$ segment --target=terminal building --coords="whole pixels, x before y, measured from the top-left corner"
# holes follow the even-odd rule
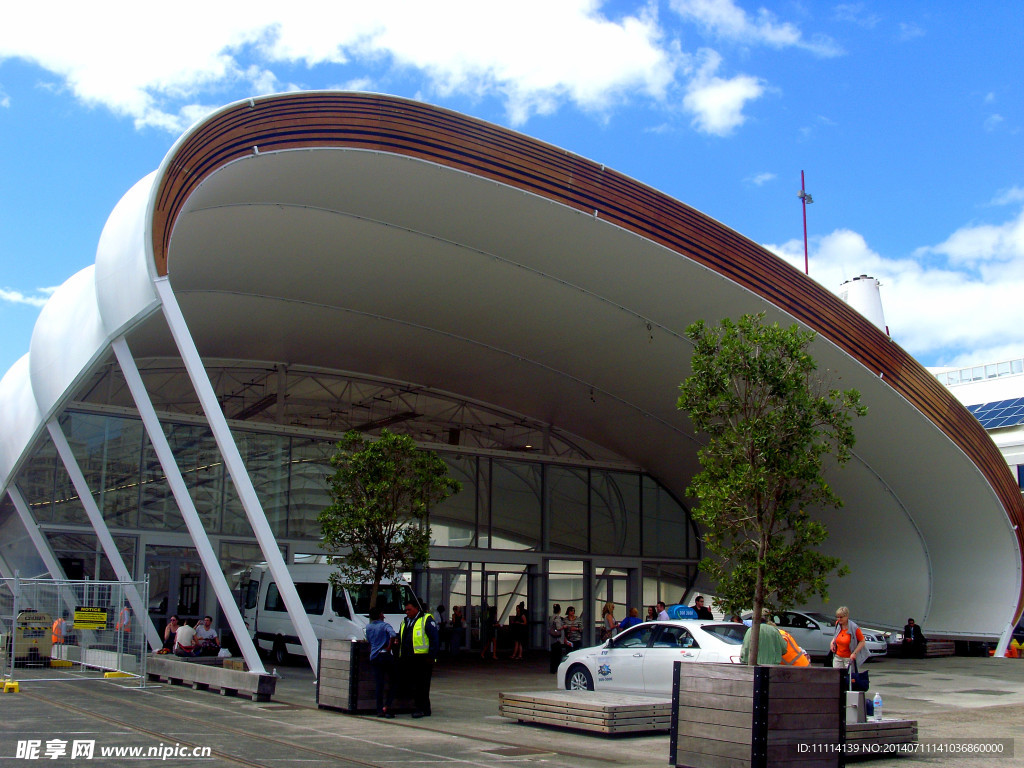
[[[253,657],[237,607],[239,583],[253,563],[268,563],[310,658],[316,642],[284,566],[319,554],[317,514],[327,502],[325,479],[333,443],[347,430],[404,432],[443,456],[464,490],[431,511],[432,555],[413,580],[427,605],[467,606],[472,643],[484,607],[527,603],[535,647],[545,645],[543,621],[553,602],[578,605],[592,639],[601,603],[641,607],[711,587],[700,580],[701,543],[686,494],[702,438],[675,405],[678,385],[689,374],[688,324],[756,312],[818,332],[811,351],[829,382],[859,390],[870,414],[856,423],[855,458],[828,478],[846,506],[816,512],[832,532],[826,548],[850,565],[850,575],[832,584],[833,603],[850,605],[858,622],[898,628],[914,615],[930,635],[1006,641],[1022,606],[1022,501],[1018,483],[979,421],[871,320],[752,241],[680,202],[594,162],[520,134],[423,103],[362,93],[305,92],[246,100],[209,115],[180,138],[157,169],[126,193],[106,222],[93,265],[68,278],[42,310],[27,353],[0,380],[0,569],[4,575],[151,581],[148,605],[133,605],[154,638],[170,612],[189,618],[211,612]]]

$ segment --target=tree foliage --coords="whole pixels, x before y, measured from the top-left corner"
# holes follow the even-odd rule
[[[867,414],[857,390],[828,389],[807,349],[816,334],[766,323],[763,315],[744,315],[737,323],[726,318],[716,329],[699,320],[686,330],[695,346],[691,374],[681,385],[677,407],[688,412],[697,430],[708,434],[708,442],[698,451],[702,470],[693,479],[687,492],[700,502],[692,514],[705,531],[704,545],[710,554],[700,565],[717,584],[718,602],[728,614],[753,606],[754,631],[750,658],[756,661],[758,632],[762,607],[785,609],[804,602],[815,593],[828,600],[828,576],[848,572],[838,559],[815,550],[829,535],[824,525],[810,516],[809,509],[843,506],[824,477],[826,462],[842,465],[850,458],[854,442],[853,417]]]
[[[371,441],[358,431],[349,431],[338,444],[330,460],[335,470],[328,478],[328,490],[333,503],[318,516],[324,549],[331,554],[331,562],[340,566],[330,579],[337,585],[365,580],[367,573],[374,580],[369,603],[374,607],[381,579],[397,579],[400,574],[429,559],[430,526],[429,508],[461,490],[461,484],[449,476],[448,467],[435,452],[418,448],[412,438],[383,429],[379,438]]]

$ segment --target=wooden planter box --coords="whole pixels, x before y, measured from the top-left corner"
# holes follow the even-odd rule
[[[840,670],[817,667],[796,668],[781,666],[752,667],[743,665],[675,662],[674,667],[670,754],[670,765],[691,768],[761,768],[795,765],[804,768],[840,765],[841,747],[845,739],[844,698]]]
[[[373,672],[369,662],[369,643],[365,641],[337,640],[321,640],[319,644],[319,668],[316,691],[318,707],[336,709],[350,713],[376,712],[376,693]],[[393,712],[411,711],[414,703],[399,689],[394,697]]]

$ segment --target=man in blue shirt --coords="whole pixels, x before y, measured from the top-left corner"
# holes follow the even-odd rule
[[[374,606],[369,612],[370,622],[365,629],[365,634],[370,646],[370,663],[374,676],[376,691],[376,708],[378,717],[395,718],[392,712],[393,696],[393,672],[394,660],[390,651],[392,642],[397,635],[391,625],[384,621],[382,611]],[[387,687],[386,703],[385,701],[385,683]]]

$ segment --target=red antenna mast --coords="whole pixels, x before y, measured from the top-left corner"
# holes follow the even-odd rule
[[[801,190],[798,195],[802,202],[803,216],[803,230],[805,258],[805,274],[809,274],[808,246],[807,229],[806,208],[807,204],[813,203],[813,199],[811,195],[805,191],[804,182],[804,171],[801,169]]]

